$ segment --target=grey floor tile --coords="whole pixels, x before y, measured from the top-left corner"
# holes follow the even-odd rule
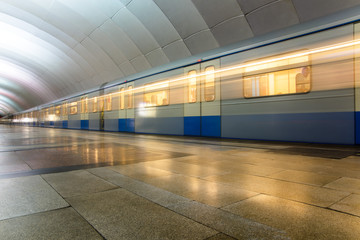
[[[350,193],[342,191],[319,187],[306,185],[295,183],[287,182],[279,180],[262,177],[240,174],[226,174],[228,175],[216,176],[212,176],[205,179],[209,180],[222,183],[226,183],[237,187],[241,189],[244,189],[255,192],[264,193],[275,196],[288,199],[324,207],[327,207],[345,197],[351,194]]]
[[[135,179],[141,180],[152,179],[152,178],[164,176],[172,174],[171,172],[155,168],[144,166],[145,165],[141,163],[139,164],[123,165],[111,167],[108,168],[112,170]]]
[[[0,180],[0,220],[40,212],[61,208],[69,206],[67,202],[50,186],[39,176],[32,176],[28,177],[25,177],[9,179],[4,179]]]
[[[103,239],[79,214],[71,208],[66,208],[57,210],[29,215],[0,221],[0,239],[13,240],[17,240],[24,239],[28,240],[51,239],[70,239],[68,240],[77,239]]]
[[[152,201],[162,206],[166,207],[172,205],[191,201],[190,199],[174,194],[170,192],[153,186],[140,181],[138,181],[113,171],[108,168],[98,168],[96,169],[87,170],[98,176],[105,179],[110,182],[119,186],[129,191]]]
[[[117,188],[118,187],[86,171],[81,170],[79,171],[73,171],[61,173],[47,174],[41,176],[60,194],[64,197],[68,197],[90,193],[105,191],[111,189]]]
[[[86,195],[67,199],[73,207],[93,226],[107,239],[204,239],[216,234],[216,231],[167,209],[123,189],[118,189],[105,192]]]
[[[359,216],[360,218],[360,195],[356,194],[353,194],[340,201],[331,206],[330,208],[340,211],[348,213]]]
[[[262,223],[276,228],[285,230],[292,239],[327,239],[360,239],[360,218],[341,213],[334,211],[330,211],[326,209],[287,200],[275,197],[264,195],[259,195],[247,200],[225,207],[224,209],[228,211],[248,219]]]
[[[205,204],[216,207],[220,207],[225,206],[238,201],[248,198],[259,193],[236,188],[236,187],[219,183],[217,183],[200,179],[194,177],[190,177],[176,174],[152,179],[147,181],[146,182],[157,187],[164,189],[175,194],[180,195],[187,198],[192,199]]]
[[[338,179],[338,176],[324,175],[316,173],[300,171],[290,170],[286,170],[284,171],[269,175],[270,178],[276,178],[274,179],[284,180],[292,182],[300,183],[318,186],[322,186]]]
[[[205,177],[214,175],[218,175],[227,173],[227,171],[211,166],[198,165],[175,161],[172,159],[168,159],[166,160],[162,160],[149,162],[145,163],[146,165],[147,166],[160,169],[174,173],[184,174],[185,175],[199,177]]]
[[[360,194],[360,179],[355,179],[351,178],[343,177],[324,186],[326,187],[350,192]],[[360,173],[359,174],[360,176]]]
[[[238,239],[289,239],[285,232],[244,218],[226,211],[193,201],[170,206],[169,205],[169,209],[183,215],[212,228],[220,232],[235,238]]]
[[[217,234],[211,237],[206,239],[207,240],[235,240],[235,238],[229,236],[222,233],[218,233],[220,234]]]

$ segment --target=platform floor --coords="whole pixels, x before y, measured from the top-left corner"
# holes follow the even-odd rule
[[[194,239],[360,239],[360,147],[348,146],[244,141],[96,132],[0,125],[0,239]]]

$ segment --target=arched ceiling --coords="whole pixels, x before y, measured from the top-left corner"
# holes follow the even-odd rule
[[[161,65],[267,33],[314,19],[360,4],[359,0],[182,0],[0,0],[0,115],[21,111],[72,94]]]

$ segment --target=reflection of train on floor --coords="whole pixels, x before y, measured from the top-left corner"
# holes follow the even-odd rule
[[[36,126],[79,129],[181,135],[249,139],[351,144],[360,143],[359,91],[355,88],[360,82],[360,65],[357,60],[360,50],[360,42],[357,38],[360,25],[352,23],[334,28],[262,46],[250,48],[234,53],[152,75],[134,80],[129,79],[103,86],[99,89],[33,109],[15,116],[14,121]]]

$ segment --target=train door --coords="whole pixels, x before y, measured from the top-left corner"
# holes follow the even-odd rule
[[[119,115],[119,131],[126,132],[134,132],[135,130],[135,124],[134,97],[134,82],[130,82],[132,83],[127,83],[120,86],[119,95],[120,106]]]
[[[220,64],[219,60],[213,60],[185,68],[185,74],[188,78],[185,80],[184,109],[184,135],[196,136],[219,137],[221,136],[220,98],[220,81],[219,74],[215,72],[219,68]]]

